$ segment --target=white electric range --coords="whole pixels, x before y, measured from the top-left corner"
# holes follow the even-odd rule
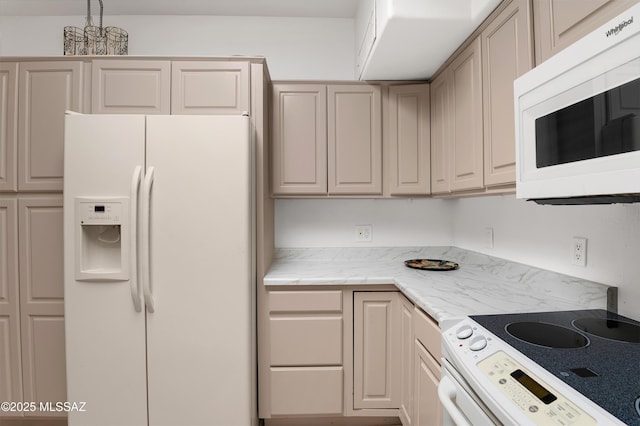
[[[455,322],[443,324],[443,375],[438,391],[444,410],[444,424],[481,426],[497,424],[516,425],[640,425],[640,322],[603,310],[571,311],[471,316]]]

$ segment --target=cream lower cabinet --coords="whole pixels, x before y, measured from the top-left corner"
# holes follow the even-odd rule
[[[637,0],[533,0],[535,47],[536,64],[539,64],[618,15],[631,6],[637,4]]]
[[[441,333],[436,323],[421,310],[415,306],[413,313],[413,334],[414,364],[412,377],[414,381],[413,390],[413,413],[411,425],[416,426],[429,426],[442,424],[442,408],[436,392],[441,375],[439,361],[441,357]]]
[[[261,391],[259,395],[260,417],[265,418],[267,425],[301,424],[314,419],[321,424],[336,424],[349,423],[350,419],[366,425],[366,418],[375,418],[376,424],[392,424],[397,421],[400,404],[401,377],[400,372],[400,293],[388,286],[382,291],[363,291],[359,288],[327,286],[321,289],[308,288],[300,290],[272,290],[267,292],[268,305],[266,319],[268,325],[258,337]]]
[[[391,286],[377,289],[373,286],[325,287],[318,289],[309,286],[305,289],[289,290],[285,288],[267,291],[268,307],[266,320],[269,326],[258,336],[261,391],[259,395],[260,417],[265,418],[267,425],[322,424],[397,424],[399,418],[404,426],[439,424],[441,417],[440,404],[437,397],[437,386],[440,378],[441,336],[437,323]]]
[[[0,277],[0,401],[55,402],[66,402],[66,379],[63,296],[63,273],[62,196],[58,194],[21,194],[17,195],[0,195],[0,262],[3,266]],[[0,416],[22,417],[55,416],[65,417],[66,413],[31,411],[0,413]]]
[[[414,306],[404,295],[399,295],[400,303],[400,336],[401,340],[400,347],[400,373],[401,377],[400,406],[399,414],[401,421],[404,426],[410,426],[413,424],[414,410],[414,403],[413,399],[414,391],[413,387],[414,383],[414,348],[413,325],[413,318]]]
[[[400,361],[400,354],[401,332],[400,327],[401,321],[400,300],[398,292],[353,292],[353,366],[354,370],[353,379],[354,392],[353,397],[353,410],[369,408],[374,409],[396,409],[400,407],[401,384]]]
[[[271,416],[340,416],[343,412],[344,369],[343,364],[343,325],[342,290],[330,291],[271,291],[268,296],[269,300],[270,366],[269,376],[270,384],[269,396],[270,400],[269,408]]]
[[[0,264],[2,268],[0,275],[0,402],[14,402],[23,401],[20,338],[19,303],[18,243],[17,197],[9,195],[0,195]],[[5,416],[10,414],[0,411],[0,416]]]
[[[441,405],[437,395],[437,389],[440,379],[441,333],[437,323],[405,297],[400,294],[401,314],[400,333],[401,331],[400,357],[401,361],[400,372],[402,378],[401,389],[401,402],[399,414],[403,426],[427,426],[440,425],[442,420]]]
[[[66,401],[66,375],[64,321],[63,254],[63,216],[62,195],[22,195],[18,197],[19,219],[19,247],[20,301],[23,384],[24,392],[23,401],[44,402]],[[38,412],[24,414],[27,416],[66,416],[66,413]]]

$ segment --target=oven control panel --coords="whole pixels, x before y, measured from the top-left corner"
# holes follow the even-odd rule
[[[478,367],[497,389],[521,409],[523,414],[538,425],[597,425],[596,420],[570,402],[555,390],[541,380],[503,351],[498,351],[477,363]]]
[[[545,370],[476,322],[467,318],[443,329],[443,356],[453,365],[496,416],[503,422],[524,425],[584,426],[610,424],[621,424],[573,389],[564,389],[562,383]]]

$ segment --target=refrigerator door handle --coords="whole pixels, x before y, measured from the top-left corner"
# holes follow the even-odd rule
[[[136,312],[142,312],[142,287],[138,275],[138,233],[137,229],[138,213],[138,193],[142,177],[142,166],[136,166],[132,176],[130,194],[130,212],[131,258],[131,279],[130,281],[131,291],[134,307]]]
[[[154,177],[154,167],[149,167],[144,178],[142,198],[141,239],[141,271],[144,293],[144,298],[147,310],[150,314],[154,312],[154,299],[151,291],[150,272],[150,209],[151,193]]]

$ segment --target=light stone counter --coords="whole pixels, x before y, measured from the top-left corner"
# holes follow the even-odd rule
[[[325,248],[277,249],[275,261],[264,279],[265,286],[393,284],[412,301],[439,322],[445,320],[468,315],[586,309],[606,309],[607,286],[597,283],[454,247],[391,247],[387,248]],[[459,263],[460,269],[451,271],[425,271],[408,268],[404,264],[404,260],[421,258],[442,259]]]

